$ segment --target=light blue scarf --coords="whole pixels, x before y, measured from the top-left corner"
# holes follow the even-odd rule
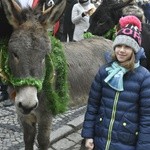
[[[104,80],[109,86],[118,91],[122,91],[124,90],[123,85],[123,77],[126,72],[127,72],[129,71],[125,68],[121,66],[116,62],[113,62],[111,66],[106,68],[106,70],[108,73],[108,75]],[[134,68],[135,68],[139,67],[139,63],[140,62],[136,63],[135,64]]]

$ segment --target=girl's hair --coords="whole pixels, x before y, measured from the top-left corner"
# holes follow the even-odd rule
[[[120,63],[117,59],[115,53],[115,51],[112,55],[112,59],[113,61],[117,61],[118,63],[119,64],[123,67],[129,70],[129,71],[133,71],[134,70],[135,58],[135,54],[136,53],[132,52],[131,58],[128,60],[124,62]]]

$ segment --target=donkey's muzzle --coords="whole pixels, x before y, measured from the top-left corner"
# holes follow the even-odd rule
[[[18,106],[21,110],[22,108],[22,113],[24,114],[28,114],[37,107],[38,104],[37,103],[33,106],[29,108],[28,108],[24,106],[23,106],[21,102],[19,102]]]

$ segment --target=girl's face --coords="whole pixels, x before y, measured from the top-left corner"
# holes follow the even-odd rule
[[[126,61],[130,59],[132,55],[133,51],[134,50],[130,47],[125,45],[118,45],[115,47],[115,51],[114,49],[116,57],[119,62],[121,62],[121,63]]]

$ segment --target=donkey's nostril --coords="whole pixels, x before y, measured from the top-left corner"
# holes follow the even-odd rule
[[[38,103],[36,103],[35,106],[32,107],[33,109],[37,107]]]
[[[19,102],[18,107],[22,109],[24,114],[28,114],[34,109],[37,107],[38,103],[37,103],[33,106],[29,108],[30,107],[27,107],[23,106],[21,102]]]
[[[19,102],[18,107],[22,108],[22,106],[21,102]]]

